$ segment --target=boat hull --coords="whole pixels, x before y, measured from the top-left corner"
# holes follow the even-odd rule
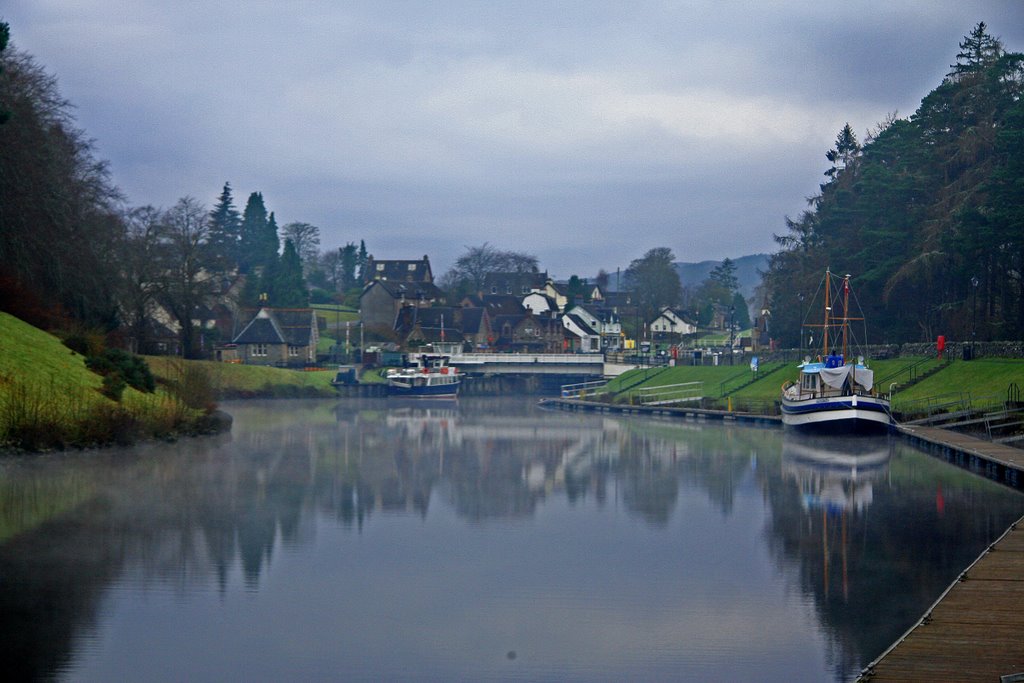
[[[886,399],[870,396],[843,396],[839,397],[814,398],[794,400],[783,397],[781,405],[782,420],[784,425],[806,432],[831,433],[883,433],[889,430],[891,419],[889,411],[889,403]]]
[[[427,384],[416,386],[407,386],[400,384],[389,384],[387,391],[388,397],[415,398],[445,398],[449,399],[456,398],[460,382],[443,384]]]

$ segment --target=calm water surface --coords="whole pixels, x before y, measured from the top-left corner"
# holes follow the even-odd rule
[[[779,429],[543,412],[529,399],[462,399],[456,407],[393,406],[383,402],[250,402],[225,405],[236,421],[230,436],[119,450],[0,460],[0,657],[14,677],[85,681],[343,680],[482,681],[848,680],[914,622],[961,570],[1024,511],[1024,496],[888,440],[820,442],[792,438]]]

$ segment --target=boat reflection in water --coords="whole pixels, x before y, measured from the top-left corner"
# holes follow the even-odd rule
[[[851,562],[849,547],[850,526],[859,518],[863,519],[874,498],[874,483],[883,483],[888,474],[888,466],[894,450],[894,443],[886,436],[839,439],[832,437],[817,437],[787,433],[782,444],[782,475],[796,481],[800,489],[802,506],[810,528],[818,527],[821,536],[813,542],[820,544],[822,597],[828,602],[834,580],[833,565],[838,564],[842,600],[845,604],[850,598],[851,583],[849,570]]]
[[[873,495],[872,482],[884,478],[893,450],[893,444],[887,436],[866,437],[839,440],[833,437],[787,433],[782,442],[783,473],[796,481],[800,486],[804,510],[822,507],[834,512],[842,510],[864,510],[871,504]]]

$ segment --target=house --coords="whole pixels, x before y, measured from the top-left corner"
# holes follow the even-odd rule
[[[681,335],[692,334],[697,331],[697,325],[687,320],[683,311],[669,307],[664,307],[654,319],[649,323],[649,328],[654,335]]]
[[[493,320],[493,331],[495,338],[493,346],[496,351],[531,353],[550,353],[561,352],[564,346],[564,332],[559,321],[546,316],[536,317],[528,313],[517,315],[498,315]]]
[[[558,314],[558,308],[557,302],[546,294],[540,291],[535,291],[525,295],[522,299],[521,303],[522,307],[528,310],[535,315],[552,314]]]
[[[360,320],[367,329],[380,328],[393,329],[399,312],[406,306],[415,306],[419,308],[428,308],[434,305],[446,303],[446,295],[431,282],[411,281],[399,281],[387,279],[377,279],[366,284],[360,296]]]
[[[315,363],[319,336],[315,312],[309,308],[293,309],[271,308],[264,307],[260,309],[233,340],[235,358],[246,364],[267,365],[282,367],[301,367]]]
[[[569,312],[562,317],[562,325],[568,333],[569,346],[572,351],[585,353],[600,352],[601,348],[601,333],[591,325],[592,317],[585,319],[579,313]]]
[[[396,282],[434,283],[428,256],[424,255],[422,260],[376,260],[372,255],[368,259],[363,272],[364,286],[376,280]]]
[[[458,312],[460,328],[468,348],[473,351],[489,349],[493,340],[493,333],[491,329],[490,316],[489,312],[483,308],[460,308]]]

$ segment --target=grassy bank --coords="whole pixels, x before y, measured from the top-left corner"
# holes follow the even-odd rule
[[[944,364],[933,358],[909,357],[875,361],[870,364],[874,371],[877,391],[888,393],[892,387],[894,411],[930,400],[938,402],[960,398],[976,404],[996,405],[1010,398],[1008,388],[1013,384],[1024,389],[1024,359],[986,358]],[[702,382],[700,394],[705,407],[728,408],[763,413],[774,412],[784,381],[797,379],[796,363],[762,363],[756,376],[745,362],[734,366],[681,366],[670,368],[648,368],[629,371],[611,381],[606,388],[610,393],[604,400],[627,403],[636,400],[638,391],[694,382]]]
[[[334,376],[333,371],[302,371],[209,361],[185,361],[179,358],[162,356],[147,356],[146,360],[155,376],[160,379],[170,380],[181,374],[184,368],[198,369],[207,375],[215,399],[245,398],[288,398],[337,396],[336,392],[330,383]]]
[[[206,430],[208,426],[207,415],[211,410],[200,378],[188,373],[169,378],[150,394],[126,386],[117,400],[105,395],[104,378],[86,368],[85,356],[68,348],[57,338],[5,313],[0,313],[0,449],[44,450],[132,442],[138,440]]]

